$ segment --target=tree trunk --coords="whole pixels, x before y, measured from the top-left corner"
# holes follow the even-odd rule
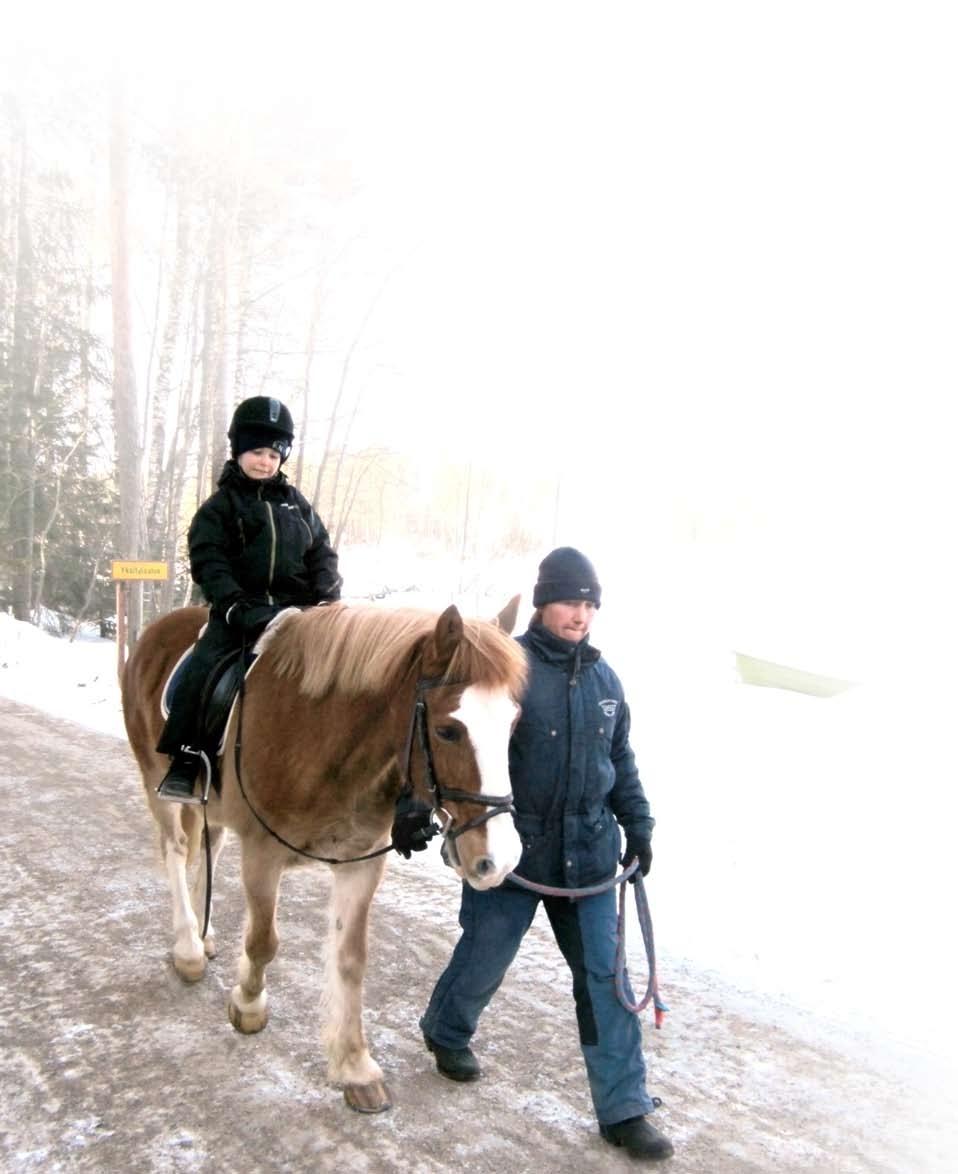
[[[19,171],[16,202],[16,286],[14,300],[13,347],[11,356],[10,475],[9,531],[12,566],[12,605],[15,618],[26,622],[31,618],[35,524],[35,475],[33,467],[34,436],[32,403],[39,360],[37,341],[37,314],[34,273],[35,260],[28,205],[28,182],[29,158],[25,126],[19,123]]]
[[[141,446],[138,427],[137,390],[133,357],[127,220],[128,198],[128,133],[122,80],[116,75],[113,80],[110,139],[111,255],[113,335],[113,400],[120,515],[118,552],[122,559],[141,558]],[[132,651],[142,624],[142,592],[135,590],[130,592],[126,647],[126,654]]]
[[[296,467],[294,480],[296,485],[302,485],[305,471],[305,455],[309,434],[312,368],[315,356],[316,340],[322,302],[321,295],[322,284],[317,280],[307,332],[305,351],[303,393],[303,407],[300,432],[298,436]]]
[[[209,240],[205,290],[203,349],[202,353],[201,458],[204,450],[210,455],[202,482],[206,487],[203,497],[214,491],[227,455],[226,432],[228,423],[226,398],[227,342],[226,320],[228,307],[228,212],[221,197],[214,211]]]
[[[313,508],[319,512],[323,479],[331,454],[334,434],[349,372],[350,364],[367,326],[392,276],[391,271],[386,276],[370,303],[344,358],[339,384],[330,415],[324,449],[317,472],[312,499]]]

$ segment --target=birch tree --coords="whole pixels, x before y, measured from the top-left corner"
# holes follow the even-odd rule
[[[142,445],[138,423],[137,387],[134,364],[130,296],[130,274],[128,220],[128,163],[129,141],[125,95],[122,79],[118,74],[112,79],[109,158],[110,164],[110,218],[113,343],[113,395],[117,480],[119,495],[119,549],[125,559],[138,559],[142,552],[142,497],[140,476]],[[132,650],[142,625],[142,592],[132,589],[128,616],[127,651]]]

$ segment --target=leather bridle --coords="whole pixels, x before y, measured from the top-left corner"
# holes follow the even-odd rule
[[[483,825],[496,815],[506,813],[515,815],[512,792],[502,796],[491,795],[480,792],[469,792],[456,788],[442,787],[437,776],[429,735],[425,694],[431,689],[443,685],[454,686],[458,683],[440,677],[420,677],[416,685],[416,696],[405,745],[402,768],[405,788],[410,793],[413,787],[411,771],[413,743],[415,737],[422,753],[424,782],[429,795],[438,830],[443,837],[443,853],[453,865],[459,866],[460,862],[455,842],[465,832]],[[488,810],[455,827],[452,815],[445,807],[445,802],[460,802],[485,806]]]

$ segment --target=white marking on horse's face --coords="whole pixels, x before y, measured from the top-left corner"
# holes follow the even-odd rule
[[[507,796],[511,790],[508,763],[508,746],[512,726],[518,707],[505,690],[470,686],[463,691],[458,709],[451,715],[463,724],[467,729],[480,775],[482,792],[492,796]],[[477,889],[487,889],[499,884],[518,863],[521,853],[521,843],[512,818],[508,813],[499,813],[485,823],[486,839],[486,854],[495,868],[482,878],[466,874],[465,878]]]

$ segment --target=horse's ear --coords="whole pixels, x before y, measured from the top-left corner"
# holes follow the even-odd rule
[[[463,625],[461,616],[455,605],[450,605],[439,617],[431,640],[427,643],[423,659],[423,676],[439,676],[444,672],[463,638]]]
[[[502,629],[507,634],[511,634],[515,626],[518,614],[518,609],[521,597],[517,593],[498,614],[492,622]]]

